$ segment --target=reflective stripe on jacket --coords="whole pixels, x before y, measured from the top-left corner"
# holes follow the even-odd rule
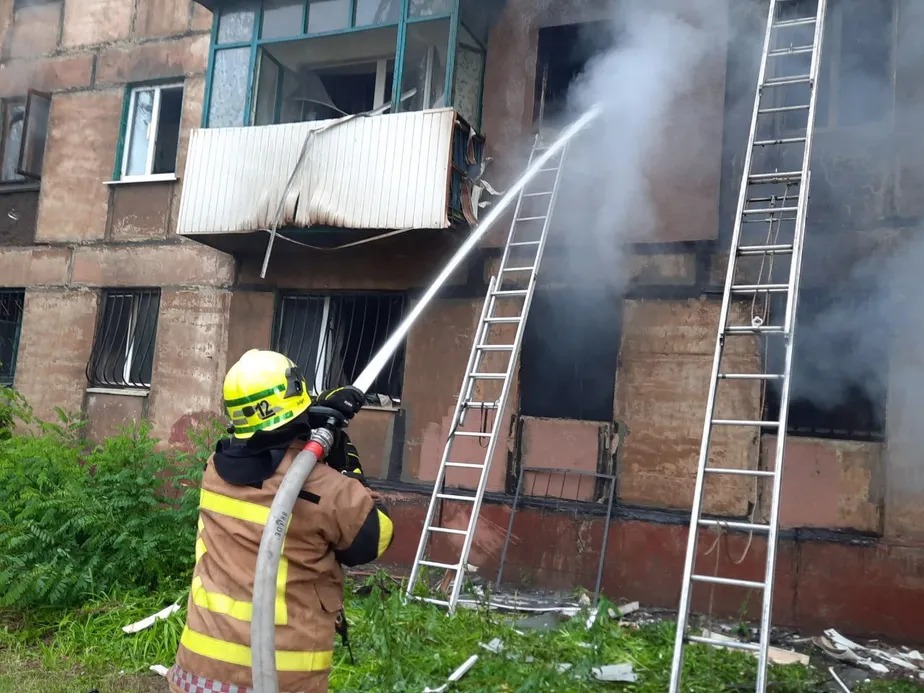
[[[327,691],[327,674],[332,662],[336,618],[342,607],[343,572],[340,564],[359,565],[379,558],[392,542],[393,527],[388,515],[374,505],[369,492],[359,481],[344,476],[322,463],[315,467],[298,498],[286,535],[279,567],[275,602],[276,658],[280,691]],[[185,672],[241,687],[252,686],[250,636],[253,585],[259,544],[275,494],[298,449],[288,451],[275,474],[257,487],[233,485],[222,480],[209,459],[202,481],[194,574],[188,604],[188,614],[176,661]]]

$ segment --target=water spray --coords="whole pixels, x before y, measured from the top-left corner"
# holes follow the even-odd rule
[[[314,412],[328,415],[327,426],[315,430],[305,447],[296,457],[283,479],[273,501],[258,551],[253,596],[253,615],[251,625],[252,670],[255,693],[279,693],[275,657],[275,613],[274,604],[278,569],[287,528],[297,498],[313,468],[329,451],[332,438],[331,431],[343,423],[333,410],[314,408]],[[564,130],[542,155],[536,158],[532,164],[479,223],[433,281],[415,306],[393,332],[353,383],[355,387],[364,392],[370,387],[402,343],[410,329],[461,263],[526,186],[567,143],[601,114],[602,108],[598,104],[588,110]]]

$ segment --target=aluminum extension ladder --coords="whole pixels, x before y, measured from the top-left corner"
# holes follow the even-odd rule
[[[758,655],[756,691],[763,693],[766,689],[771,615],[794,334],[810,178],[810,169],[819,71],[827,0],[816,0],[814,17],[803,1],[771,0],[748,144],[726,277],[693,499],[669,690],[680,693],[685,644],[692,642],[738,648]],[[762,592],[759,643],[733,642],[687,633],[693,584],[743,587]],[[729,530],[767,536],[764,574],[758,579],[747,580],[695,572],[698,534],[706,528],[721,532]],[[769,512],[765,523],[752,512],[748,522],[704,517],[704,493],[708,481],[733,480],[770,485]],[[710,457],[712,432],[716,428],[743,427],[759,434],[770,430],[778,435],[772,469],[737,468]],[[780,407],[775,420],[760,412],[754,420],[716,417],[718,384],[731,381],[758,383],[763,390],[771,383],[779,384]],[[765,363],[762,373],[735,372],[723,362],[724,350],[731,339],[782,340],[782,367],[772,374]],[[736,324],[732,309],[733,299],[752,301],[751,324]],[[771,297],[782,310],[782,324],[772,324],[753,313],[754,303],[763,301],[771,323],[780,321],[770,316]],[[788,281],[776,283],[763,275],[766,265],[781,262]],[[750,262],[758,262],[760,269],[757,278]]]
[[[468,558],[478,521],[492,460],[502,429],[502,419],[522,342],[527,318],[559,190],[563,165],[569,147],[566,143],[520,192],[497,274],[491,278],[438,471],[406,592],[407,598],[415,598],[414,591],[424,567],[447,571],[454,576],[448,599],[420,597],[425,601],[447,607],[453,613],[459,600],[465,577]],[[452,562],[434,560],[431,556],[435,534],[450,540],[443,545],[444,553],[454,554]],[[462,511],[453,517],[466,517],[453,527],[443,520],[443,509],[447,502]],[[549,147],[537,133],[527,169]],[[468,430],[474,418],[478,430]],[[457,539],[463,539],[460,551]]]

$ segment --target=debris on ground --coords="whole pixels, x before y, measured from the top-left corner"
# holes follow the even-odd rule
[[[804,665],[808,665],[810,661],[810,657],[808,655],[774,646],[769,646],[768,651],[768,658],[771,663],[782,665],[797,664]],[[702,633],[703,637],[722,642],[738,643],[743,642],[739,639],[713,632],[703,628]],[[722,649],[736,649],[730,646]],[[754,656],[759,655],[755,651]]]
[[[628,663],[623,664],[607,665],[593,668],[591,672],[594,678],[600,681],[609,682],[625,682],[634,683],[638,681],[638,676],[633,670],[632,664]]]
[[[121,629],[126,633],[135,633],[150,627],[158,620],[166,619],[174,613],[180,610],[181,606],[176,602],[158,612],[137,622],[125,626]]]
[[[463,664],[450,674],[446,683],[437,688],[425,688],[423,693],[443,693],[448,690],[450,685],[460,680],[474,665],[479,659],[479,655],[471,655]]]

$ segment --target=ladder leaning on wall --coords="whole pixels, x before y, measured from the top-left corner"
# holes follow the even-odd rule
[[[563,165],[568,148],[566,143],[520,192],[497,274],[491,278],[474,339],[424,523],[406,594],[412,599],[423,568],[442,570],[454,576],[447,599],[420,597],[426,601],[448,607],[451,613],[459,602],[467,567],[467,563],[489,477],[491,462],[503,429],[502,420],[522,342],[526,323],[559,189]],[[551,147],[537,134],[527,168]],[[440,561],[432,556],[440,550],[451,558]],[[445,505],[454,506],[455,514],[444,517]],[[441,547],[433,547],[438,537],[445,540]]]
[[[803,0],[771,0],[736,218],[731,245],[694,492],[669,691],[680,693],[684,649],[690,642],[738,648],[758,655],[756,691],[763,693],[766,688],[770,627],[793,346],[810,178],[810,168],[820,59],[822,50],[826,0],[818,0],[813,16]],[[693,584],[751,589],[762,591],[759,643],[731,641],[687,633]],[[747,580],[696,572],[697,537],[706,528],[722,532],[733,530],[766,537],[767,545],[764,572],[758,579]],[[764,523],[752,515],[747,522],[705,517],[703,512],[707,478],[711,482],[723,479],[749,480],[754,486],[769,482],[769,519]],[[715,428],[777,433],[777,440],[772,469],[735,468],[710,456],[712,438]],[[731,387],[757,383],[763,392],[771,383],[779,386],[779,410],[775,419],[760,411],[754,420],[715,417],[720,383]],[[722,358],[730,340],[781,338],[784,354],[779,372],[744,373],[731,371],[734,362]],[[734,324],[732,300],[751,300],[751,324]],[[784,303],[782,324],[773,324],[770,306],[771,297]],[[773,265],[781,265],[787,281],[773,284]],[[760,301],[766,306],[763,317],[755,314],[754,307]]]

